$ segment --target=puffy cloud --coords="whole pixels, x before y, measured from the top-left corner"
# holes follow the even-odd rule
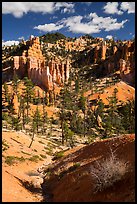
[[[63,26],[64,25],[57,25],[53,23],[48,24],[40,25],[34,27],[34,29],[37,29],[41,31],[47,32],[48,30],[48,32],[60,30]]]
[[[82,23],[81,21],[83,20],[83,16],[79,16],[81,15],[77,16],[73,16],[66,19],[64,19],[61,21],[64,25],[64,26],[68,27],[69,31],[73,32],[74,33],[85,33],[89,34],[94,33],[98,33],[101,31],[97,28],[99,27],[95,25],[91,25],[90,22],[86,23]]]
[[[16,45],[20,44],[19,43],[19,41],[12,40],[6,41],[4,41],[6,42],[2,41],[2,47],[5,46],[10,46],[15,44]]]
[[[124,27],[124,25],[127,21],[128,20],[124,20],[118,23],[116,17],[115,19],[110,17],[101,17],[99,16],[95,13],[91,13],[87,16],[80,16],[82,15],[67,17],[69,18],[64,18],[61,20],[55,23],[50,23],[48,24],[35,26],[34,29],[38,29],[42,31],[49,31],[47,32],[58,30],[64,27],[64,28],[68,28],[68,30],[74,33],[79,33],[90,34],[102,32],[100,31],[103,30],[108,31],[113,30],[117,30],[123,27]],[[87,21],[84,21],[85,20]]]
[[[23,16],[25,14],[29,12],[33,12],[37,13],[40,12],[44,14],[49,13],[54,13],[55,11],[60,9],[63,8],[65,9],[65,12],[74,12],[74,5],[73,3],[61,2],[2,2],[2,13],[5,14],[13,14],[15,18],[16,17],[19,18]]]
[[[112,35],[108,35],[107,34],[106,39],[110,39],[109,40],[113,38],[113,36]]]
[[[120,4],[117,2],[107,2],[105,6],[103,8],[105,13],[110,14],[116,14],[120,15],[127,11],[129,13],[127,14],[134,13],[135,13],[135,2],[123,2]],[[118,6],[120,6],[120,9],[118,9]]]
[[[126,11],[129,13],[127,14],[134,13],[135,13],[135,2],[122,2],[120,7],[121,9],[121,10]]]
[[[118,23],[116,17],[115,19],[110,17],[101,17],[99,16],[95,13],[90,13],[89,15],[89,19],[90,18],[92,19],[91,24],[94,25],[98,25],[99,30],[100,29],[104,29],[106,31],[117,30],[123,27],[126,22],[128,21],[127,19],[122,21],[123,22]]]
[[[120,15],[124,13],[120,10],[118,10],[118,2],[107,2],[103,9],[104,9],[104,12],[108,14],[116,14]]]
[[[70,2],[71,3],[67,2],[57,2],[55,5],[56,9],[58,10],[63,7],[64,8],[60,11],[63,13],[74,13],[75,12],[74,7],[75,5],[74,4]]]

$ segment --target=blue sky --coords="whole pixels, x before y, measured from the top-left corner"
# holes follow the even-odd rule
[[[109,40],[113,36],[117,41],[118,39],[125,40],[132,39],[135,34],[135,2],[2,2],[2,38],[3,42],[8,45],[19,42],[21,38],[28,39],[30,35],[39,36],[45,34],[49,32],[59,32],[63,34],[68,37],[78,37],[82,35],[89,34],[95,37],[102,37]]]

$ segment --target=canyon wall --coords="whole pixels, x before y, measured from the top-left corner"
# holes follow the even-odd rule
[[[39,39],[39,37],[30,37],[30,40],[25,43],[28,47],[28,49],[23,51],[21,56],[14,56],[13,61],[14,73],[17,73],[20,77],[24,77],[26,75],[37,85],[41,86],[49,91],[52,90],[58,86],[62,86],[64,82],[67,82],[69,77],[69,71],[70,63],[69,59],[62,61],[56,58],[56,57],[45,63],[46,61],[42,53],[40,44]]]
[[[120,76],[122,80],[127,82],[131,84],[132,85],[134,85],[135,81],[135,46],[134,42],[130,41],[127,41],[125,44],[121,45],[114,45],[110,55],[109,56],[109,51],[107,54],[107,50],[108,48],[105,42],[102,42],[102,45],[96,45],[94,49],[94,60],[93,58],[94,63],[99,63],[100,68],[102,68],[102,70],[105,74],[109,74],[115,71],[119,71],[120,72]]]

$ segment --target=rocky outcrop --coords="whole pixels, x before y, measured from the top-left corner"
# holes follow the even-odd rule
[[[13,61],[14,73],[17,73],[20,77],[24,77],[26,75],[36,84],[48,90],[52,90],[57,86],[62,86],[65,81],[67,82],[69,77],[69,70],[70,62],[67,58],[67,60],[62,62],[61,60],[54,58],[47,62],[42,53],[40,44],[39,39],[39,37],[31,37],[29,41],[25,42],[28,47],[28,49],[23,51],[21,56],[15,56]]]
[[[129,83],[134,84],[135,82],[135,50],[134,43],[131,43],[129,40],[128,44],[125,45],[122,53],[122,59],[120,59],[119,63],[120,71],[120,75],[122,79],[123,80]]]
[[[106,45],[106,41],[103,41],[101,48],[101,60],[105,60],[106,58],[106,52],[107,46]]]
[[[106,59],[106,54],[107,46],[105,41],[101,42],[101,45],[96,45],[94,49],[94,61],[93,59],[94,63],[97,63],[101,60],[102,61]]]
[[[102,42],[102,46],[97,45],[94,49],[94,63],[99,63],[99,65],[104,74],[109,74],[119,70],[121,79],[131,84],[132,85],[134,85],[135,81],[135,47],[134,42],[130,41],[127,41],[125,44],[121,45],[118,44],[113,46],[111,53],[109,53],[109,50],[107,51],[108,48],[105,42]],[[108,56],[106,58],[106,51]]]

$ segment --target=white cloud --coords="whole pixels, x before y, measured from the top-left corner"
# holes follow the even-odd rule
[[[64,25],[57,25],[53,23],[48,24],[40,25],[34,27],[34,29],[37,29],[41,31],[47,32],[48,30],[48,32],[60,30],[63,26]]]
[[[80,2],[83,4],[87,4],[85,5],[89,6],[93,3],[91,2]]]
[[[135,2],[122,2],[120,7],[121,9],[121,10],[126,11],[129,13],[127,14],[134,13],[135,13]]]
[[[61,9],[61,8],[65,9],[65,12],[74,12],[74,5],[73,3],[61,2],[2,2],[2,13],[5,14],[11,14],[15,16],[13,17],[19,18],[23,16],[25,14],[29,12],[34,12],[36,13],[41,12],[43,14],[49,13],[51,14],[55,12],[57,10]]]
[[[55,8],[58,10],[63,7],[64,8],[60,11],[63,13],[74,13],[75,12],[74,7],[75,5],[73,3],[69,2],[58,2],[55,4]]]
[[[89,14],[89,18],[91,18],[92,19],[91,24],[93,25],[97,25],[99,29],[104,29],[106,31],[117,30],[124,27],[124,24],[128,21],[127,19],[122,21],[123,22],[118,23],[116,17],[115,19],[111,17],[101,17],[99,16],[95,13],[91,13]]]
[[[103,9],[104,9],[104,12],[108,14],[116,14],[120,15],[124,13],[120,10],[118,10],[118,4],[119,6],[118,2],[107,2]]]
[[[81,22],[84,17],[79,15],[80,16],[73,16],[66,19],[64,19],[61,21],[64,25],[64,26],[68,27],[69,31],[73,32],[74,33],[85,33],[89,34],[94,33],[98,33],[101,31],[97,28],[99,27],[95,25],[91,25],[90,22],[86,23],[83,23]]]
[[[5,46],[10,46],[15,44],[16,45],[20,44],[19,43],[19,41],[12,40],[6,41],[4,41],[6,42],[2,41],[2,47]]]
[[[112,35],[108,35],[107,34],[106,39],[110,39],[109,40],[113,38],[113,36]]]
[[[22,36],[18,38],[20,40],[24,40],[24,36]]]
[[[127,11],[129,13],[127,14],[134,13],[135,13],[135,2],[123,2],[120,4],[117,2],[107,2],[105,6],[103,8],[105,13],[110,14],[116,14],[120,15]],[[120,6],[120,9],[118,9],[118,6]]]
[[[101,30],[109,31],[113,30],[117,30],[123,27],[124,27],[124,25],[127,21],[127,19],[120,22],[119,23],[115,17],[115,19],[111,17],[103,17],[99,16],[95,13],[91,13],[87,16],[80,16],[82,15],[67,17],[69,18],[64,18],[61,20],[55,23],[50,23],[48,24],[35,26],[34,29],[38,29],[42,31],[52,31],[59,30],[64,27],[64,28],[68,28],[68,30],[74,33],[79,33],[90,34],[97,33],[101,32]],[[82,21],[87,20],[84,22]]]
[[[123,20],[121,23],[117,23],[117,22],[109,24],[109,26],[108,28],[106,23],[105,30],[105,31],[118,30],[119,30],[119,29],[124,27],[124,24],[129,20],[125,19],[127,20]]]

